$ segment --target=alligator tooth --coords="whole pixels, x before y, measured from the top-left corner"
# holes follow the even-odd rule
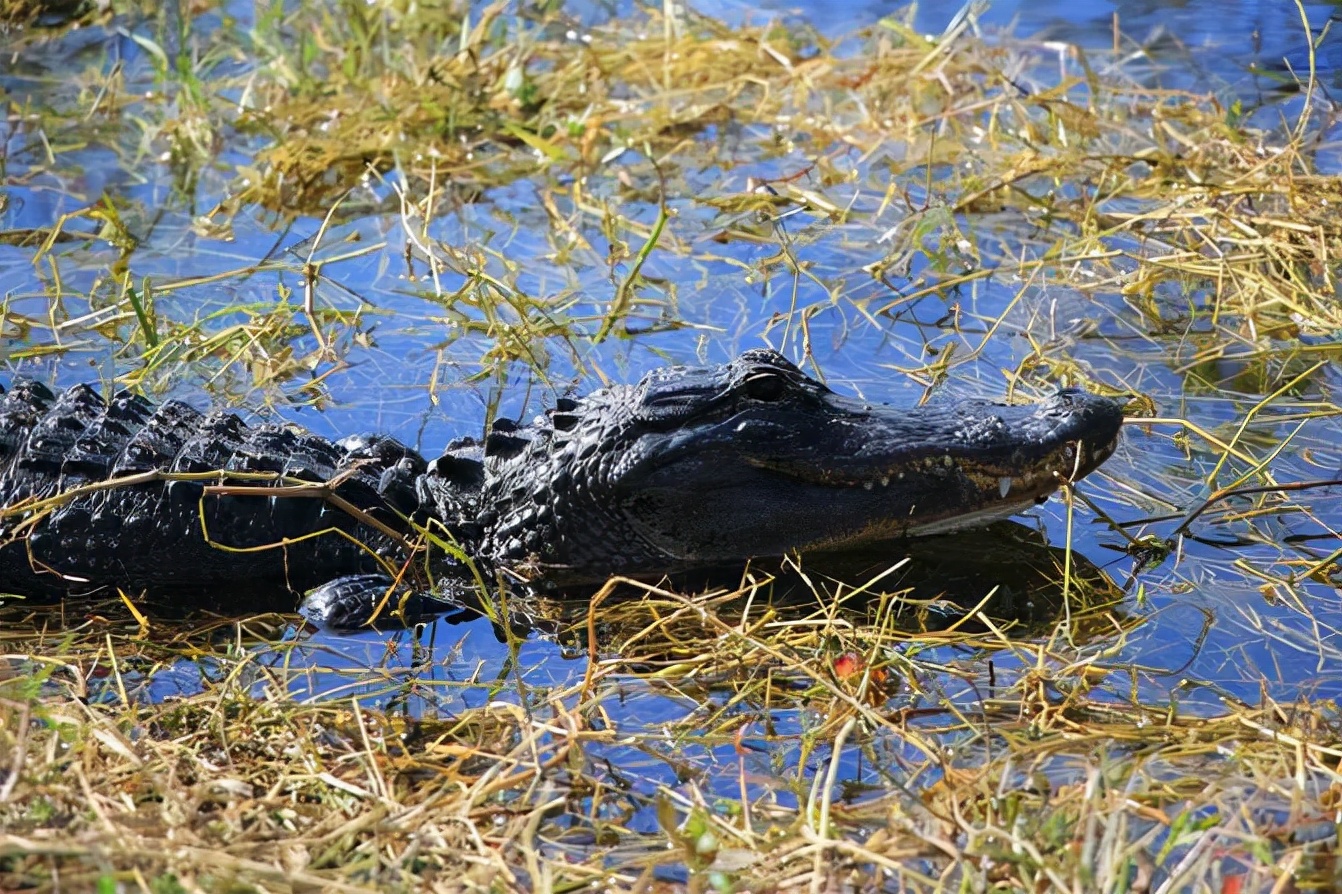
[[[874,488],[874,484],[872,481],[868,480],[863,483],[863,489],[870,491]]]
[[[999,478],[998,484],[999,494],[1004,499],[1008,494],[1012,485],[1012,478],[1003,476]]]
[[[887,476],[882,476],[880,480],[881,485],[884,487],[888,486],[890,482],[890,478]]]

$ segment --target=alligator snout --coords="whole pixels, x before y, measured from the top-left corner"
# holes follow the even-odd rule
[[[1117,446],[1124,416],[1124,402],[1106,397],[1094,395],[1076,388],[1063,388],[1041,405],[1042,414],[1049,419],[1055,420],[1052,431],[1048,437],[1055,442],[1073,442],[1078,446],[1075,456],[1076,464],[1068,478],[1078,480],[1095,469],[1114,452]]]

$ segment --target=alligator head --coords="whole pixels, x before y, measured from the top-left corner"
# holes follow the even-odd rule
[[[443,518],[451,480],[466,475],[477,513],[473,551],[498,565],[562,585],[602,580],[611,573],[660,574],[803,550],[835,550],[903,536],[944,532],[1011,515],[1092,471],[1115,450],[1122,419],[1120,403],[1074,390],[1061,391],[1040,405],[1010,406],[978,401],[897,410],[838,395],[773,351],[752,349],[726,365],[702,368],[675,367],[652,372],[634,386],[616,386],[561,405],[529,427],[498,430],[483,447],[451,453],[430,470],[425,483]]]

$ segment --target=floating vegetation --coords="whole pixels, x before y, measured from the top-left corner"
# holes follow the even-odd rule
[[[989,632],[897,637],[887,605],[866,624],[833,607],[790,621],[766,609],[738,614],[749,590],[690,599],[649,589],[637,630],[626,630],[610,657],[594,656],[572,685],[523,690],[522,704],[495,701],[433,717],[381,711],[340,696],[342,674],[281,645],[267,619],[135,632],[100,617],[43,634],[11,615],[1,636],[11,677],[0,683],[0,743],[10,757],[0,785],[0,876],[10,888],[108,885],[187,891],[300,884],[365,890],[580,886],[678,880],[689,887],[888,886],[931,891],[953,883],[1083,891],[1131,889],[1142,879],[1266,890],[1281,871],[1305,884],[1328,877],[1337,720],[1306,705],[1230,705],[1222,717],[1195,716],[1122,698],[1130,671],[1113,651],[1124,627],[1113,624],[1109,641],[1069,646],[1066,633],[1026,642]],[[422,689],[428,702],[497,689],[503,679],[453,679],[395,664],[365,668],[351,677],[405,696]],[[144,689],[176,654],[202,666],[200,692],[154,704]],[[613,721],[625,699],[701,706],[656,725]],[[586,627],[620,628],[596,603]],[[645,652],[673,649],[676,662],[654,668]],[[672,767],[682,776],[675,787],[645,779]],[[338,681],[332,693],[311,691],[313,677]],[[400,636],[387,642],[388,656],[411,644]]]
[[[843,38],[785,18],[727,23],[672,4],[580,17],[558,4],[333,1],[294,4],[0,4],[0,275],[0,351],[18,374],[111,380],[149,393],[198,391],[328,431],[385,430],[430,452],[495,417],[523,416],[551,396],[675,360],[720,359],[760,340],[878,400],[934,400],[941,389],[1031,395],[1066,383],[1132,398],[1136,420],[1114,461],[1002,542],[961,539],[887,550],[863,580],[837,580],[807,563],[747,569],[738,586],[698,593],[618,580],[588,605],[519,604],[538,630],[526,640],[483,619],[337,637],[284,614],[176,619],[132,611],[137,594],[52,608],[9,604],[0,617],[0,890],[533,890],[1280,891],[1336,888],[1342,602],[1337,266],[1342,198],[1311,46],[1289,87],[1254,104],[1194,81],[1178,47],[1135,44],[1117,23],[1112,51],[977,31],[971,14],[930,37],[899,11]]]

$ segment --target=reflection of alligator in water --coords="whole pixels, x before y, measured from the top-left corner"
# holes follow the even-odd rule
[[[615,587],[590,610],[588,601],[523,593],[509,597],[509,617],[515,634],[553,640],[563,651],[529,653],[578,659],[594,654],[621,671],[658,672],[673,667],[676,693],[709,701],[710,692],[768,674],[772,683],[746,696],[751,705],[798,698],[804,682],[780,665],[779,656],[833,655],[851,643],[893,645],[905,637],[926,645],[941,642],[989,654],[1008,643],[965,613],[978,608],[1012,641],[1052,635],[1063,621],[1069,643],[1109,639],[1132,622],[1118,605],[1123,592],[1083,555],[1048,544],[1039,530],[1009,520],[956,534],[873,545],[855,553],[803,557],[801,574],[764,559],[751,565],[749,576],[759,587],[742,586],[742,569],[727,577],[703,576],[687,582],[695,595],[683,596],[654,585]],[[118,671],[114,679],[88,679],[87,685],[116,699],[154,700],[197,692],[204,681],[228,678],[230,685],[294,686],[294,692],[350,695],[351,674],[369,670],[372,689],[393,699],[383,709],[395,714],[394,704],[424,698],[426,677],[450,672],[448,661],[419,649],[444,640],[396,633],[351,642],[328,631],[294,630],[291,615],[267,614],[238,623],[239,606],[225,618],[205,618],[185,604],[158,607],[152,635],[145,634],[112,595],[83,601],[80,612],[94,620],[71,632],[70,659],[75,665],[100,655],[109,634],[115,643]],[[51,615],[20,605],[0,606],[0,652],[30,653],[50,637]],[[444,621],[473,623],[475,627],[446,638],[457,649],[462,635],[477,638],[490,629],[476,611],[464,610],[444,617]],[[0,660],[0,673],[32,671],[30,664]],[[487,688],[492,673],[513,674],[506,660],[476,681]],[[571,679],[574,672],[550,665],[550,679]],[[879,584],[855,592],[853,586],[880,576]],[[957,633],[922,636],[955,625]],[[1070,564],[1070,580],[1064,585],[1064,563]],[[395,642],[415,648],[387,648]]]
[[[950,536],[919,538],[787,561],[754,563],[752,579],[765,582],[760,590],[743,584],[739,568],[734,577],[705,576],[689,582],[697,597],[685,598],[630,585],[612,590],[590,620],[586,605],[567,600],[522,599],[510,607],[525,615],[525,623],[553,637],[575,653],[595,652],[647,668],[680,663],[707,648],[723,649],[724,638],[749,639],[751,632],[799,622],[798,637],[820,630],[853,630],[872,625],[913,636],[953,628],[982,648],[997,642],[997,631],[1015,639],[1051,634],[1065,617],[1071,643],[1111,636],[1127,622],[1120,605],[1125,596],[1105,572],[1080,553],[1049,544],[1039,530],[1011,521],[1001,521]],[[996,629],[990,637],[982,619],[991,619]]]
[[[837,395],[773,352],[756,349],[723,366],[655,370],[633,386],[611,387],[579,400],[564,400],[529,427],[499,421],[483,441],[461,440],[432,462],[391,439],[358,437],[335,443],[282,425],[247,426],[232,414],[203,415],[176,401],[154,407],[125,391],[105,400],[85,386],[55,396],[36,383],[20,383],[0,401],[1,591],[42,598],[106,587],[190,597],[225,606],[238,591],[271,596],[325,584],[310,604],[331,623],[356,623],[395,577],[425,586],[430,578],[470,579],[447,545],[453,541],[485,577],[557,592],[600,582],[612,574],[653,577],[794,551],[823,552],[915,534],[953,530],[1015,513],[1094,469],[1115,447],[1122,418],[1116,402],[1067,389],[1036,406],[1012,407],[978,401],[895,411]]]

